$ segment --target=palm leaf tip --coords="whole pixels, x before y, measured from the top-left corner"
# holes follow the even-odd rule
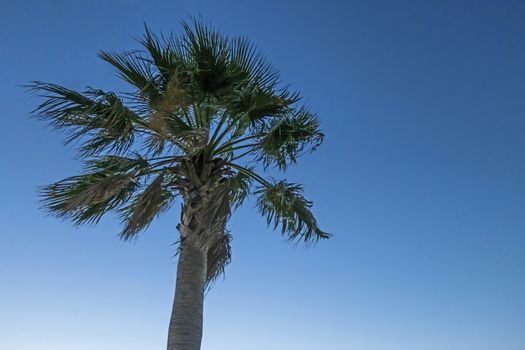
[[[258,197],[257,202],[257,206],[260,212],[266,217],[268,225],[276,229],[280,227],[283,234],[288,236],[289,240],[302,240],[305,242],[314,242],[320,239],[326,239],[330,237],[330,234],[325,232],[320,229],[314,216],[310,209],[312,206],[312,202],[305,199],[303,195],[303,189],[301,185],[283,181],[279,181],[267,186],[262,186],[257,189],[255,193]]]

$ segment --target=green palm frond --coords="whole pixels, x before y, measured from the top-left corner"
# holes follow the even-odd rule
[[[165,82],[170,81],[172,76],[176,71],[181,70],[179,71],[185,70],[183,66],[184,62],[182,58],[176,54],[176,47],[172,46],[164,37],[160,38],[145,25],[145,34],[139,41],[149,54],[151,62],[155,65]]]
[[[290,163],[295,163],[298,157],[307,149],[314,150],[323,142],[324,135],[319,129],[319,122],[316,116],[303,107],[296,111],[292,111],[284,118],[272,120],[269,124],[264,126],[260,131],[261,136],[255,150],[257,154],[257,160],[262,162],[265,168],[274,165],[281,169],[285,169]]]
[[[255,124],[266,117],[273,117],[285,115],[291,105],[298,101],[298,94],[285,91],[281,91],[279,94],[271,90],[265,90],[258,86],[249,86],[241,88],[231,97],[231,104],[227,109],[234,115],[241,114],[245,114],[251,124]]]
[[[71,220],[78,225],[85,223],[96,223],[106,213],[119,207],[127,202],[138,188],[138,179],[142,170],[148,168],[149,163],[137,154],[134,158],[119,156],[110,156],[92,159],[86,162],[85,171],[83,175],[70,177],[56,183],[41,188],[40,195],[42,199],[43,207],[49,214]]]
[[[227,179],[230,190],[230,201],[233,208],[237,208],[241,206],[250,193],[250,189],[253,183],[253,179],[247,175],[241,172],[236,172]]]
[[[330,235],[320,229],[314,216],[310,210],[312,203],[303,197],[303,189],[301,185],[284,181],[274,182],[271,186],[261,186],[254,193],[259,196],[257,200],[257,206],[260,212],[266,217],[268,225],[272,225],[274,229],[280,226],[283,234],[288,236],[290,240],[302,240],[306,242],[310,242],[328,238]]]
[[[140,95],[147,99],[154,100],[159,94],[157,86],[156,78],[147,60],[139,55],[134,51],[128,52],[121,54],[105,51],[99,51],[99,57],[113,66],[116,70],[118,75],[125,81],[132,85],[139,91]]]
[[[157,81],[158,89],[163,95],[153,108],[159,107],[165,111],[168,107],[184,108],[188,108],[191,102],[190,90],[192,73],[187,61],[187,53],[183,51],[183,46],[178,38],[171,36],[165,38],[162,34],[160,38],[145,25],[145,35],[139,41],[146,50],[148,56],[143,59],[148,61],[157,69],[159,77],[163,78]]]
[[[97,223],[103,215],[110,211],[127,202],[138,186],[132,175],[128,174],[123,174],[105,175],[101,173],[92,173],[78,176],[70,177],[58,182],[42,188],[40,192],[42,199],[44,211],[52,215],[73,221],[77,225],[88,223]]]
[[[257,86],[263,89],[270,89],[276,86],[279,82],[280,75],[279,70],[272,65],[262,53],[258,51],[252,43],[246,37],[239,37],[231,40],[229,44],[232,64],[236,65],[245,75],[250,86]]]
[[[135,113],[124,105],[122,101],[116,94],[90,89],[83,93],[68,89],[58,85],[34,81],[28,87],[47,99],[32,112],[37,118],[48,121],[58,129],[66,129],[69,133],[66,143],[74,142],[86,136],[85,141],[80,148],[81,155],[85,156],[97,154],[103,151],[112,151],[117,153],[126,152],[134,141],[135,124],[142,123],[141,118]]]
[[[189,22],[183,22],[182,24],[185,34],[181,41],[184,49],[187,54],[188,62],[192,70],[192,85],[195,93],[204,97],[205,95],[218,96],[222,96],[230,92],[232,87],[236,80],[236,74],[230,70],[228,59],[228,42],[226,38],[220,34],[210,26],[205,24],[197,20],[193,19]]]
[[[145,188],[143,192],[137,195],[131,200],[130,204],[120,209],[121,217],[124,223],[124,228],[120,235],[122,239],[127,240],[134,238],[139,232],[145,229],[150,225],[154,218],[163,212],[168,210],[174,199],[174,195],[165,181],[165,175],[161,173]]]
[[[133,157],[128,157],[113,155],[101,157],[90,159],[86,161],[86,171],[91,172],[122,173],[126,173],[126,172],[143,170],[149,167],[150,163],[138,153],[132,153]]]

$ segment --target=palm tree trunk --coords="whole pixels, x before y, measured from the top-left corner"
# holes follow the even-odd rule
[[[203,316],[203,305],[207,263],[206,251],[184,239],[181,242],[177,272],[175,297],[169,326],[167,350],[200,350],[202,336]]]

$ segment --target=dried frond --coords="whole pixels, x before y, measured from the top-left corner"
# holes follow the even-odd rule
[[[232,241],[232,237],[230,233],[226,231],[220,233],[215,235],[211,241],[207,253],[207,270],[206,283],[208,286],[216,280],[220,276],[224,274],[225,268],[231,261],[231,249],[230,242]]]

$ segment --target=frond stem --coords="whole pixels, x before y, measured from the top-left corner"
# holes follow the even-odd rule
[[[228,133],[229,132],[236,126],[237,122],[241,120],[245,115],[246,114],[241,114],[241,115],[234,119],[225,129],[210,146],[210,151],[211,149],[212,153],[215,148]]]
[[[260,176],[248,169],[239,165],[230,162],[226,162],[225,164],[230,166],[233,168],[255,180],[266,187],[271,187],[272,185],[266,180]]]
[[[220,152],[224,150],[224,149],[234,145],[248,140],[257,138],[263,136],[259,134],[257,135],[253,135],[249,136],[239,139],[229,142],[225,143],[219,147],[215,150],[215,153],[220,154]],[[250,144],[250,146],[253,145],[257,145],[261,143],[256,143],[258,144]]]
[[[245,148],[250,147],[255,147],[261,144],[262,143],[255,143],[253,144],[248,144],[235,147],[231,148],[228,149],[228,145],[226,146],[220,147],[220,148],[216,150],[215,154],[217,155],[222,154],[227,152]]]

